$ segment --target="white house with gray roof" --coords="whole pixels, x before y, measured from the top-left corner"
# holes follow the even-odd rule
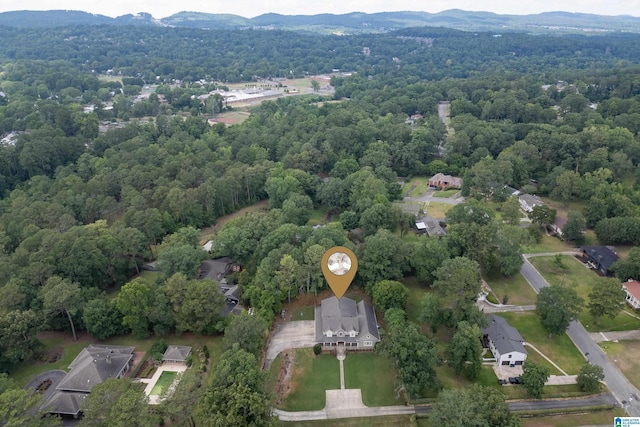
[[[524,340],[518,331],[514,327],[510,326],[504,318],[492,314],[486,315],[488,322],[488,326],[482,329],[483,339],[483,346],[489,348],[499,365],[509,365],[511,366],[522,365],[526,359],[528,354],[524,346]]]
[[[358,303],[351,299],[346,297],[339,299],[336,296],[322,300],[320,307],[316,307],[315,316],[316,342],[326,347],[336,346],[342,343],[346,348],[369,350],[373,350],[376,343],[380,341],[376,316],[372,306],[363,300]]]

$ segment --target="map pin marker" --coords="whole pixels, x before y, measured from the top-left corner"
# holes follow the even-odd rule
[[[322,258],[321,265],[324,276],[330,287],[338,299],[341,299],[350,285],[357,271],[358,264],[355,254],[348,248],[341,246],[336,246],[326,251]]]

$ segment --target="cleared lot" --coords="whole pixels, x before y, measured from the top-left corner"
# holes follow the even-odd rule
[[[273,361],[280,352],[286,349],[293,348],[307,348],[312,347],[315,343],[315,321],[293,321],[280,325],[276,331],[275,331],[268,348],[264,368],[269,369]]]

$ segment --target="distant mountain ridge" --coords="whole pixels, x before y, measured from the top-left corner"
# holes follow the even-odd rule
[[[436,13],[406,11],[402,12],[383,12],[371,14],[356,12],[346,14],[286,15],[270,13],[251,18],[228,14],[214,14],[198,12],[181,12],[165,18],[157,19],[147,13],[130,14],[112,18],[106,16],[77,11],[54,10],[48,11],[16,11],[0,13],[0,25],[4,26],[25,28],[79,25],[147,25],[219,29],[263,28],[329,34],[381,33],[409,27],[426,26],[439,26],[468,31],[511,31],[538,32],[564,32],[595,33],[618,31],[640,33],[640,18],[627,15],[611,16],[564,12],[548,12],[531,15],[501,15],[489,12],[472,12],[454,9]]]

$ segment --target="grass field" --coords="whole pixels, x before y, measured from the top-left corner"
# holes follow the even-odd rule
[[[429,177],[416,177],[404,184],[402,191],[403,196],[418,197],[426,193],[429,189],[429,185],[428,183]]]
[[[606,410],[587,413],[565,414],[561,415],[527,418],[521,418],[522,427],[568,427],[604,425],[604,426],[613,425],[613,419],[618,416],[624,416],[624,410],[620,408],[616,409]]]
[[[428,215],[432,217],[437,219],[441,219],[446,217],[446,213],[454,206],[447,203],[435,202],[431,201],[427,206],[426,210]]]
[[[510,277],[503,277],[501,276],[496,278],[490,277],[485,278],[486,281],[496,295],[501,304],[505,295],[508,297],[507,304],[518,305],[528,305],[535,304],[536,300],[536,295],[532,288],[519,271],[518,273]]]
[[[433,197],[449,198],[460,192],[460,190],[458,189],[453,189],[451,190],[440,191],[436,191],[433,193]]]
[[[250,113],[246,111],[241,111],[236,110],[232,111],[227,111],[220,114],[215,117],[215,119],[220,119],[220,121],[225,123],[232,124],[240,124],[249,119]]]
[[[289,422],[280,422],[280,426],[303,427],[333,427],[338,425],[341,427],[394,427],[421,426],[428,424],[417,424],[414,415],[396,415],[392,416],[381,416],[361,418],[351,418],[335,420],[335,419],[311,421]]]
[[[409,320],[420,324],[419,319],[422,307],[422,302],[425,296],[430,291],[425,284],[421,284],[415,276],[408,276],[403,278],[402,282],[407,288],[409,292],[409,296],[406,309]]]
[[[318,410],[323,409],[325,405],[325,390],[340,388],[340,382],[339,363],[336,357],[331,355],[326,355],[314,356],[311,349],[299,349],[295,351],[295,366],[293,376],[291,380],[291,393],[282,401],[281,409],[289,411]]]
[[[326,220],[327,214],[328,211],[326,207],[321,207],[317,209],[314,209],[310,218],[307,224],[310,225],[326,224]]]
[[[637,354],[640,354],[640,340],[631,340],[629,341],[620,341],[616,343],[611,341],[598,343],[611,359],[625,375],[633,385],[640,388],[640,359]]]
[[[588,331],[594,332],[601,331],[619,331],[640,329],[640,319],[621,313],[613,319],[607,318],[601,318],[598,325],[594,324],[592,315],[591,317],[586,306],[589,300],[589,294],[594,285],[600,278],[596,273],[586,268],[582,263],[572,256],[562,256],[563,265],[562,269],[554,263],[556,257],[539,257],[531,258],[530,261],[549,283],[567,286],[575,290],[585,301],[585,307],[578,318]]]
[[[201,243],[203,244],[212,237],[215,231],[220,229],[225,223],[232,219],[236,217],[245,215],[247,213],[259,211],[268,209],[269,200],[263,200],[254,204],[241,209],[231,214],[226,215],[217,219],[215,225],[201,229],[200,233]]]
[[[541,242],[531,246],[522,246],[522,252],[526,254],[540,253],[555,252],[561,252],[570,251],[576,249],[568,243],[557,238],[556,237],[548,236],[545,234],[542,239]]]
[[[161,395],[164,390],[168,389],[171,385],[177,376],[177,372],[168,371],[163,371],[150,393],[152,395]]]
[[[295,321],[300,320],[315,320],[315,307],[311,306],[304,306],[291,311],[291,320]]]
[[[344,361],[345,381],[346,388],[351,389],[361,389],[362,393],[363,403],[368,406],[384,406],[401,405],[405,403],[401,397],[396,396],[395,390],[395,384],[397,372],[392,361],[382,356],[375,353],[348,353]]]
[[[535,312],[525,312],[521,313],[499,313],[499,315],[507,320],[509,324],[516,328],[527,342],[532,344],[570,375],[577,374],[582,366],[586,363],[585,359],[566,334],[552,336],[550,339],[548,333],[543,327],[538,316]]]

